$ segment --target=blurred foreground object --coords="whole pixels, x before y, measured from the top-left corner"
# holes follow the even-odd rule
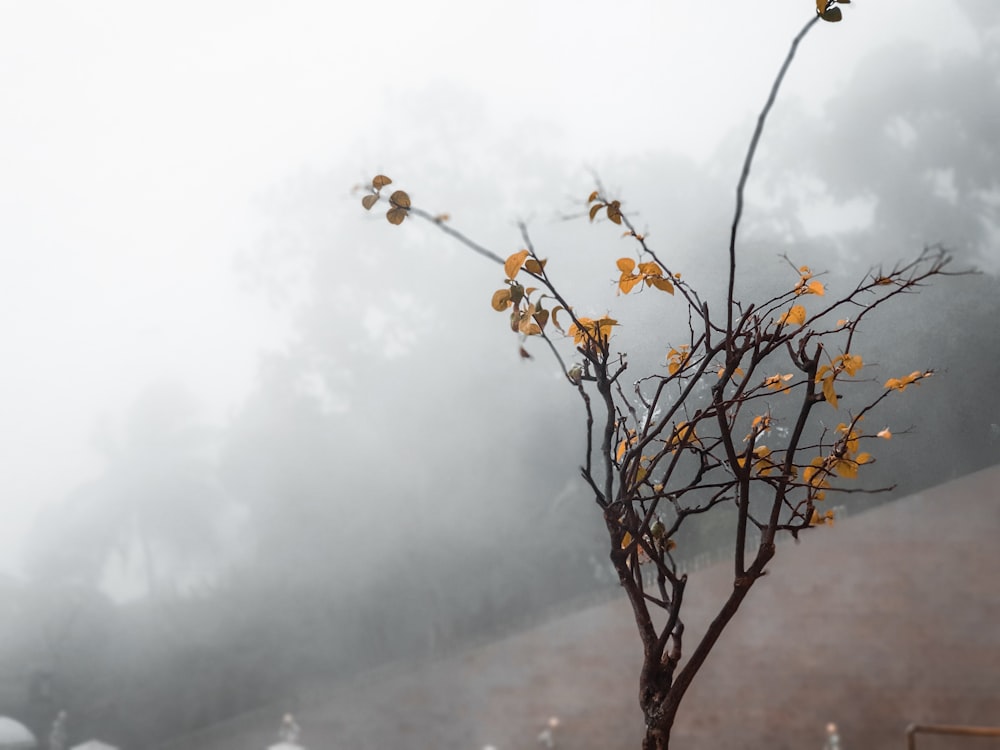
[[[30,730],[18,721],[8,717],[0,716],[0,750],[26,750],[38,747],[36,739]]]

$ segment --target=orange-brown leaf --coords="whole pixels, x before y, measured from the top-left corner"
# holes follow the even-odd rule
[[[540,261],[533,258],[529,258],[525,261],[524,266],[525,270],[536,275],[541,275],[548,260],[542,260]]]
[[[820,296],[825,296],[825,290],[824,285],[820,282],[815,280],[808,283],[807,288],[808,292]]]
[[[534,318],[538,325],[543,330],[549,319],[549,311],[544,309],[538,308],[534,314]]]
[[[674,286],[668,279],[659,277],[647,277],[646,280],[647,284],[651,285],[660,290],[672,295],[674,294]]]
[[[630,274],[633,273],[637,263],[631,258],[623,257],[616,262],[617,267],[621,272]]]
[[[831,376],[824,378],[822,388],[825,400],[831,404],[834,408],[838,408],[838,397],[835,388],[835,381],[833,376]]]
[[[637,275],[628,275],[623,273],[619,281],[619,289],[620,293],[628,294],[635,286],[641,282],[642,277]]]
[[[390,197],[390,203],[398,207],[405,209],[410,208],[411,204],[410,198],[407,193],[401,190],[396,190]]]
[[[843,366],[844,370],[852,377],[858,373],[863,366],[863,362],[862,357],[858,355],[844,354],[842,358]]]
[[[375,194],[370,194],[363,197],[362,200],[363,207],[367,210],[371,209],[379,199],[379,195]]]
[[[782,324],[802,325],[806,319],[806,312],[804,307],[800,305],[794,305],[785,313],[781,317],[778,321]]]
[[[513,254],[506,259],[504,267],[507,278],[514,279],[529,255],[529,250],[523,249]]]
[[[607,215],[609,220],[616,224],[622,224],[622,215],[620,209],[620,201],[616,200],[607,205]]]
[[[498,311],[505,311],[511,304],[510,287],[505,287],[498,290],[492,295],[491,306]]]
[[[406,217],[408,211],[404,208],[394,207],[387,211],[386,218],[392,224],[397,225],[401,224]]]
[[[372,185],[375,190],[380,190],[387,185],[392,183],[391,179],[385,175],[379,174],[374,177],[372,181]]]

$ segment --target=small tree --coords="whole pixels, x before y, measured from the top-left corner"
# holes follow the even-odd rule
[[[503,266],[506,279],[492,297],[492,308],[509,314],[511,328],[522,340],[522,357],[527,339],[542,339],[584,404],[586,445],[581,473],[603,515],[610,543],[610,559],[631,605],[644,653],[639,682],[639,703],[647,723],[643,749],[666,749],[679,705],[709,653],[776,552],[776,539],[834,521],[832,510],[821,510],[829,492],[883,492],[841,486],[838,480],[852,480],[874,458],[866,448],[879,439],[891,439],[891,430],[866,431],[863,419],[884,400],[933,375],[930,369],[888,379],[882,388],[865,395],[864,360],[855,340],[866,317],[892,298],[915,291],[931,277],[947,275],[948,254],[940,247],[927,248],[916,258],[888,269],[872,269],[850,290],[832,296],[808,267],[789,263],[793,273],[785,292],[754,302],[736,299],[737,237],[744,204],[744,190],[766,119],[799,43],[818,20],[841,21],[840,0],[816,0],[816,13],[793,40],[753,132],[738,183],[728,249],[728,288],[723,311],[713,310],[636,229],[620,202],[599,186],[586,199],[591,222],[603,214],[635,242],[636,256],[617,259],[619,294],[648,289],[676,299],[686,308],[688,324],[682,342],[668,349],[664,368],[625,380],[629,356],[614,346],[615,318],[578,315],[521,224],[524,248],[504,258],[447,225],[447,218],[415,207],[406,191],[389,194],[387,220],[396,226],[412,215],[427,220],[477,253]],[[682,607],[688,580],[674,555],[676,537],[684,523],[727,509],[734,515],[732,591],[689,654],[686,648]],[[362,201],[367,210],[376,205],[392,179],[378,174]],[[860,407],[840,410],[840,390],[853,389]],[[559,339],[572,339],[577,362],[564,356]],[[839,423],[831,429],[821,421],[836,409]]]

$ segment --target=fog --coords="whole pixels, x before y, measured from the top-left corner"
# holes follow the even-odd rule
[[[597,176],[621,200],[655,247],[710,300],[720,300],[736,178],[756,116],[784,54],[812,6],[805,0],[782,0],[757,6],[696,3],[508,3],[495,12],[443,3],[362,5],[223,3],[156,10],[120,2],[9,7],[0,34],[0,256],[0,336],[5,352],[0,402],[4,524],[0,528],[3,604],[1,713],[17,713],[41,729],[58,706],[130,747],[175,737],[293,693],[302,680],[357,673],[387,660],[430,656],[509,629],[604,583],[602,521],[578,478],[583,436],[580,406],[542,346],[524,361],[504,319],[488,306],[503,272],[422,222],[394,227],[361,207],[359,187],[382,171],[424,207],[503,257],[521,247],[519,220],[580,313],[627,319],[620,336],[638,368],[659,364],[686,320],[651,297],[616,298],[611,271],[624,241],[609,225],[587,223],[584,204]],[[845,5],[845,22],[814,28],[793,64],[757,156],[741,238],[739,293],[749,299],[788,284],[785,255],[826,273],[827,288],[850,286],[868,270],[943,242],[961,266],[985,273],[938,283],[885,309],[862,333],[878,379],[928,366],[939,372],[905,403],[888,405],[877,418],[906,434],[883,450],[869,482],[899,485],[897,495],[993,464],[1000,456],[998,241],[1000,237],[1000,14],[990,0],[952,0],[914,9],[902,0]],[[719,544],[710,527],[685,540],[692,554]],[[167,697],[182,676],[194,685],[187,701]],[[130,690],[137,669],[163,676]],[[882,500],[851,496],[852,510]]]

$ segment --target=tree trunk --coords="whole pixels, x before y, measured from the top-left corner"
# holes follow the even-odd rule
[[[667,750],[669,743],[671,726],[647,725],[646,733],[642,745],[642,750]]]

